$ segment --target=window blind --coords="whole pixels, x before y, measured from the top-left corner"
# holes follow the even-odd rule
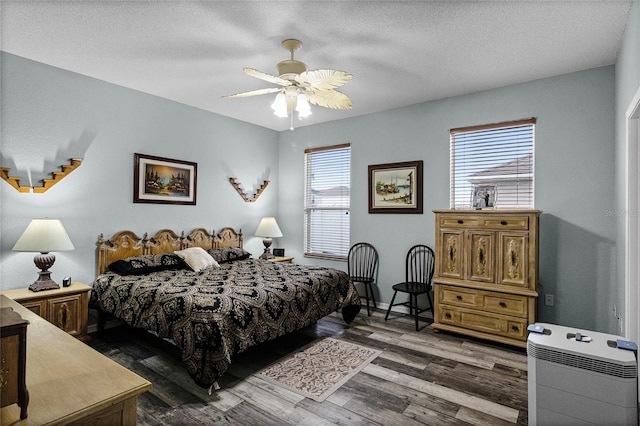
[[[492,207],[497,208],[534,208],[534,135],[536,118],[525,120],[455,129],[450,130],[450,207],[455,209]]]
[[[339,145],[305,150],[305,169],[304,220],[305,236],[304,240],[305,256],[331,258],[346,258],[350,245],[350,144]]]

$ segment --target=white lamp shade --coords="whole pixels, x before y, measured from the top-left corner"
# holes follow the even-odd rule
[[[261,219],[261,221],[255,233],[255,236],[260,237],[269,238],[273,238],[282,237],[283,235],[274,217],[266,217]]]
[[[35,252],[45,253],[61,251],[70,251],[75,249],[74,246],[60,220],[44,218],[45,219],[33,219],[23,233],[14,246],[12,251]]]

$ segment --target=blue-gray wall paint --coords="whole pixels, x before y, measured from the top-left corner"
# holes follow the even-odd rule
[[[32,217],[54,217],[62,221],[75,246],[75,251],[56,253],[56,262],[52,269],[53,279],[60,281],[65,275],[90,284],[95,275],[95,246],[101,232],[108,238],[118,230],[129,229],[139,234],[155,232],[163,228],[188,232],[197,227],[210,229],[231,226],[243,229],[247,249],[258,256],[262,251],[262,240],[253,236],[261,216],[277,214],[278,184],[269,185],[255,204],[244,202],[227,180],[235,176],[248,192],[253,193],[266,178],[278,183],[278,132],[224,117],[8,54],[1,55],[2,87],[1,166],[11,168],[11,175],[24,176],[23,185],[28,185],[28,171],[32,176],[34,185],[74,157],[83,159],[82,165],[43,194],[20,193],[4,182],[0,182],[1,218],[0,284],[3,289],[25,287],[37,277],[32,254],[10,251]],[[133,203],[133,158],[135,152],[198,163],[197,184],[197,206],[144,204]]]
[[[540,320],[607,332],[611,290],[616,280],[615,258],[616,254],[615,220],[602,212],[614,207],[614,66],[609,66],[487,91],[406,107],[366,116],[282,132],[280,140],[280,194],[279,217],[285,218],[284,241],[290,253],[300,259],[302,251],[303,225],[301,213],[303,205],[303,154],[305,148],[349,142],[352,148],[352,196],[351,241],[370,241],[380,252],[380,267],[377,288],[381,300],[388,302],[392,296],[391,285],[403,278],[404,257],[408,248],[417,243],[435,244],[433,209],[446,209],[449,205],[449,129],[467,126],[537,117],[535,141],[535,206],[542,211],[540,241],[540,281],[543,286],[542,293],[555,294],[555,307],[539,306]],[[424,160],[424,215],[368,215],[367,180],[367,165],[412,160]],[[345,263],[321,262],[343,268]]]
[[[378,247],[381,257],[377,292],[384,303],[391,299],[390,285],[403,277],[405,251],[414,243],[434,244],[433,210],[449,207],[449,128],[536,117],[536,207],[542,210],[540,245],[540,279],[544,292],[555,294],[555,307],[539,306],[540,320],[612,333],[609,308],[618,291],[616,220],[603,213],[616,204],[614,123],[615,67],[609,66],[383,112],[279,133],[7,54],[2,54],[2,166],[12,168],[12,174],[26,176],[28,171],[39,179],[71,157],[83,157],[83,165],[45,194],[21,194],[2,181],[0,284],[3,289],[23,287],[36,277],[32,254],[11,252],[11,248],[32,217],[58,217],[64,222],[77,250],[58,254],[52,275],[59,280],[64,274],[91,284],[95,273],[95,241],[100,233],[107,235],[124,228],[140,232],[153,232],[162,227],[188,231],[194,227],[241,226],[248,249],[257,256],[261,250],[260,240],[252,236],[260,216],[276,215],[285,236],[275,242],[299,262],[320,263],[345,269],[347,264],[302,258],[303,155],[305,148],[349,142],[352,147],[352,241],[368,240]],[[133,152],[198,162],[198,206],[168,206],[132,203]],[[424,215],[369,215],[367,208],[367,166],[371,164],[424,159]],[[257,203],[244,203],[228,182],[228,176],[235,176],[251,191],[265,179],[273,180]]]

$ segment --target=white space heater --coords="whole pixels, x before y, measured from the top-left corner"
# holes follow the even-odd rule
[[[616,343],[620,336],[569,328],[552,324],[538,323],[534,325],[544,327],[544,333],[530,332],[527,345],[528,363],[528,425],[638,425],[637,361],[635,352],[618,348]]]

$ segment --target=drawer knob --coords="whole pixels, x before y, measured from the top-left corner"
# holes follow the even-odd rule
[[[505,302],[501,302],[499,303],[500,307],[506,308],[507,306]]]
[[[450,313],[446,313],[445,316],[445,318],[450,319],[451,319],[451,315]]]
[[[460,301],[462,300],[462,296],[460,295],[456,295],[456,299]]]
[[[457,222],[458,224],[462,224],[465,222],[462,220],[458,220]]]
[[[519,327],[515,325],[511,325],[513,326],[511,327],[513,331],[519,331]]]
[[[506,225],[509,223],[506,221],[501,221],[501,223],[500,221],[501,225]]]

